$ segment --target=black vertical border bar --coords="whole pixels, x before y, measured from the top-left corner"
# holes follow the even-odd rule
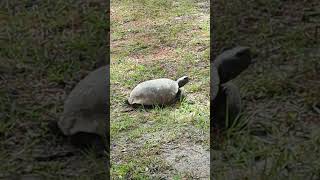
[[[216,40],[217,34],[216,34],[214,29],[217,27],[216,21],[215,14],[214,10],[218,8],[214,8],[215,4],[216,4],[216,0],[210,0],[210,82],[210,87],[214,87],[211,85],[215,82],[211,81],[213,80],[211,77],[215,76],[216,75],[212,70],[212,64],[216,55],[215,54],[217,46]],[[213,109],[213,105],[212,100],[213,92],[211,88],[210,89],[210,134],[210,179],[212,180],[214,179],[213,174],[213,169],[212,171],[213,163],[213,153],[214,134],[215,134],[214,130],[214,126]]]
[[[210,0],[210,88],[212,83],[212,78],[213,73],[211,70],[211,65],[213,61],[215,44],[215,37],[214,30],[215,26],[214,22],[215,18],[214,13],[214,0]],[[209,162],[210,168],[210,180],[213,180],[213,173],[212,169],[213,165],[212,157],[213,150],[212,152],[213,146],[213,132],[212,123],[214,122],[211,122],[213,120],[212,107],[211,96],[212,98],[212,90],[210,89],[210,127],[210,164]]]
[[[106,88],[107,98],[108,103],[107,101],[106,116],[107,114],[106,121],[107,119],[106,127],[107,147],[106,146],[107,162],[107,167],[106,172],[107,170],[107,176],[110,180],[110,165],[111,167],[110,158],[110,19],[110,1],[112,0],[106,0],[106,21],[107,25],[106,32],[106,49],[105,53],[106,61],[107,66],[105,67],[107,68],[106,73],[106,84],[107,90]]]

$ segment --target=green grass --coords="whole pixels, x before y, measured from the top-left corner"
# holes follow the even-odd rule
[[[187,176],[186,172],[179,172],[171,168],[169,163],[162,158],[162,145],[172,142],[179,146],[179,141],[188,138],[186,132],[190,133],[190,137],[193,142],[197,141],[204,134],[209,135],[209,104],[208,100],[209,90],[209,61],[208,57],[209,43],[209,14],[204,15],[208,18],[201,21],[200,10],[193,1],[145,1],[141,0],[131,1],[122,1],[111,2],[111,106],[111,143],[116,146],[111,150],[111,161],[112,165],[111,172],[112,178],[117,179],[129,178],[138,179],[153,179],[167,176],[170,178]],[[173,106],[148,110],[142,108],[127,112],[121,112],[126,108],[124,102],[133,88],[140,82],[147,80],[165,77],[176,79],[186,74],[192,79],[183,89],[188,96],[185,100]],[[207,138],[199,143],[208,147],[209,143]],[[197,52],[198,47],[205,47]],[[199,131],[192,130],[194,127]],[[157,167],[152,170],[153,165]]]

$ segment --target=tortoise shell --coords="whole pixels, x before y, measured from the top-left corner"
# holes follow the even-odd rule
[[[179,88],[185,85],[188,81],[188,76],[183,76],[185,77],[180,78],[176,81],[169,79],[165,78],[150,80],[141,83],[136,86],[132,91],[128,99],[128,103],[132,105],[134,104],[147,105],[147,106],[154,105],[166,105],[174,103],[179,95],[180,90]]]

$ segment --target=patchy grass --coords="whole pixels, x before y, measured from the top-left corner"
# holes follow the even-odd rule
[[[129,1],[123,0],[111,2],[111,135],[111,174],[113,179],[145,179],[190,177],[186,171],[180,171],[171,165],[176,163],[165,159],[165,152],[174,150],[173,145],[181,147],[184,143],[191,147],[197,144],[207,150],[200,153],[209,154],[209,63],[209,14],[201,12],[199,2],[191,1],[145,1],[141,0]],[[141,108],[126,113],[127,106],[123,103],[128,97],[131,90],[139,83],[146,80],[165,77],[175,79],[187,74],[192,80],[182,88],[187,95],[185,100],[170,107],[147,110]],[[193,177],[197,177],[200,173],[195,172]],[[208,178],[210,172],[205,172]],[[194,161],[194,157],[188,157]],[[205,1],[201,3],[209,3]]]
[[[319,179],[319,149],[320,145],[319,138],[320,116],[316,109],[320,107],[320,85],[318,72],[320,67],[319,60],[320,39],[316,32],[320,25],[318,12],[320,8],[319,2],[311,0],[306,3],[298,1],[281,1],[275,0],[267,1],[263,0],[255,1],[223,1],[217,1],[213,8],[215,23],[214,33],[216,42],[213,57],[215,57],[222,48],[234,45],[244,45],[252,47],[256,63],[234,81],[240,86],[244,107],[244,120],[248,120],[250,124],[247,130],[229,133],[229,138],[225,138],[218,148],[213,150],[213,161],[211,169],[214,177],[220,179]]]
[[[105,32],[107,25],[104,4],[82,1],[43,1],[23,0],[25,1],[0,1],[1,13],[0,21],[2,38],[0,56],[0,157],[1,161],[0,170],[0,179],[6,177],[13,180],[12,175],[34,178],[40,176],[45,179],[49,178],[86,179],[93,177],[106,177],[105,165],[103,165],[106,159],[95,157],[90,153],[76,151],[47,126],[52,121],[57,121],[62,110],[63,102],[66,96],[79,80],[83,78],[88,72],[95,68],[101,52],[96,52],[106,45]],[[70,151],[72,155],[65,155]],[[54,156],[58,157],[50,160]]]

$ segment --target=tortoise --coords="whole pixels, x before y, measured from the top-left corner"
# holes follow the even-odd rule
[[[215,103],[212,104],[213,115],[215,122],[212,126],[221,129],[231,127],[240,113],[241,111],[241,100],[239,88],[234,84],[232,82],[228,82],[223,84],[219,87],[219,89],[218,93],[215,99]]]
[[[210,112],[212,118],[210,125],[213,128],[222,129],[226,129],[230,127],[238,116],[241,110],[241,101],[240,92],[237,86],[229,81],[236,77],[244,71],[251,63],[251,53],[249,47],[237,46],[239,47],[231,48],[226,50],[216,57],[216,59],[211,64],[210,69],[211,73],[210,76],[211,80],[210,105],[211,105]],[[225,123],[227,119],[228,123]]]
[[[109,98],[109,65],[107,65],[99,68],[90,73],[76,85],[67,98],[64,104],[64,110],[60,119],[57,124],[62,133],[66,136],[70,137],[72,144],[82,147],[94,147],[100,149],[104,149],[109,146],[109,135],[107,129],[109,126],[109,111],[110,107]]]
[[[180,88],[184,86],[189,80],[188,76],[184,76],[175,81],[167,78],[154,79],[152,80],[145,81],[137,85],[132,91],[128,99],[128,103],[131,105],[156,106],[154,105],[157,105],[161,106],[173,104],[175,102],[182,96]]]

